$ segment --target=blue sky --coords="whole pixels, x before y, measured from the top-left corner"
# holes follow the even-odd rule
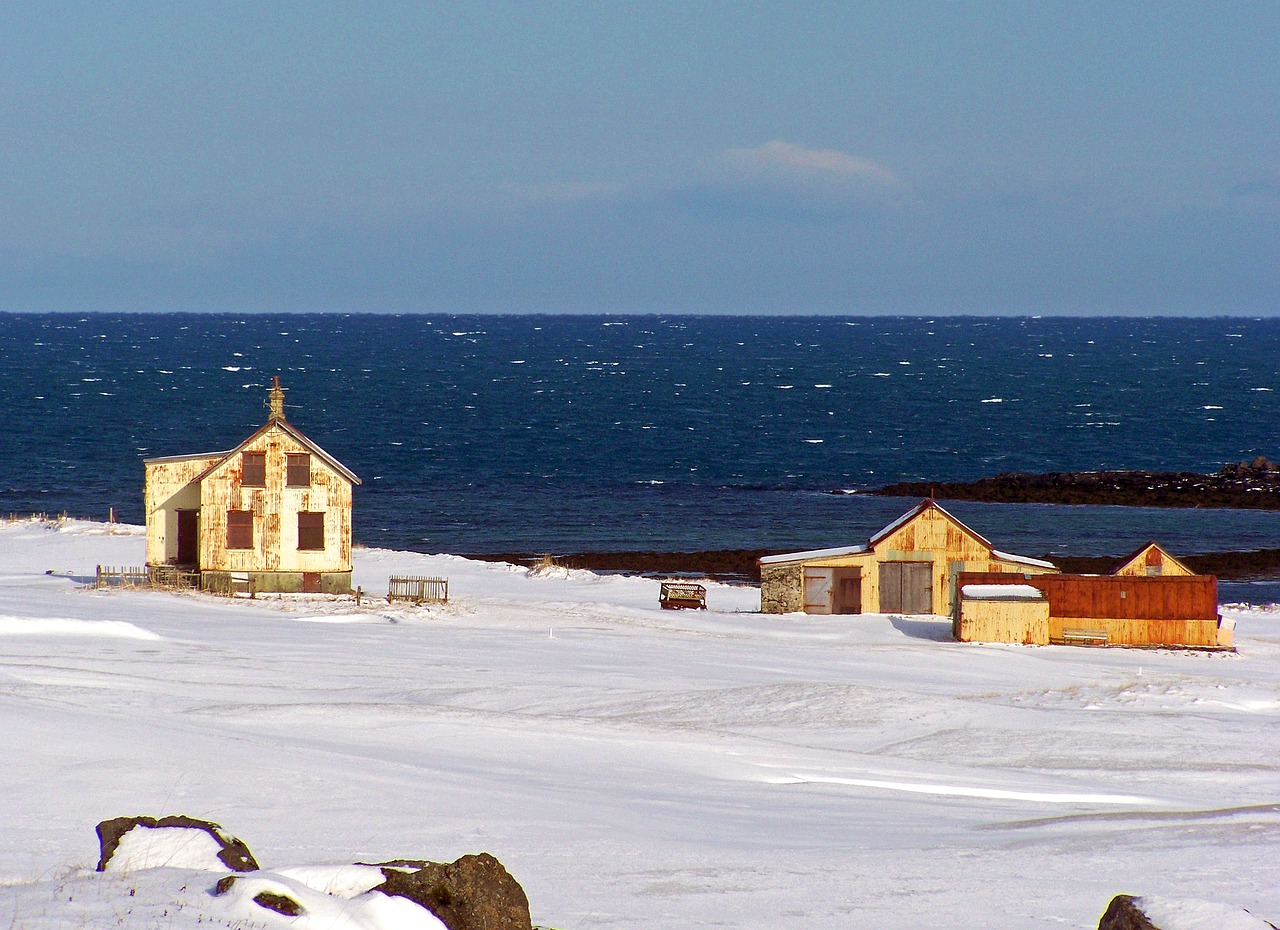
[[[0,310],[909,313],[1273,315],[1280,311],[1280,2],[849,3],[665,2],[98,3],[41,1],[0,6]]]

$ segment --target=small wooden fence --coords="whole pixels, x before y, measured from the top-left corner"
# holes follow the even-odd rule
[[[414,576],[394,576],[389,579],[387,599],[389,603],[398,600],[410,601],[416,604],[448,601],[448,582],[447,578]]]
[[[150,580],[148,570],[144,567],[121,567],[96,565],[95,588],[111,588],[116,587],[135,588],[148,586]]]
[[[200,586],[200,574],[198,570],[174,565],[158,565],[150,567],[150,586],[168,589],[194,589]]]

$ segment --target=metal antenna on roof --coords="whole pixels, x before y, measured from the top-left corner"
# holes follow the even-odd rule
[[[285,421],[284,406],[284,399],[285,389],[281,388],[279,375],[273,377],[273,385],[269,395],[269,405],[270,409],[269,420],[273,420]]]

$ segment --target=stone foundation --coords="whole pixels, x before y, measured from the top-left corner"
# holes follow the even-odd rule
[[[802,566],[794,564],[777,566],[761,566],[761,613],[779,613],[802,612],[804,608],[804,574]]]
[[[332,595],[351,594],[351,571],[340,572],[305,573],[297,572],[250,572],[246,573],[206,571],[201,573],[201,588],[216,593],[248,593],[253,594],[266,593],[304,593],[305,583],[308,576],[318,581],[318,589],[311,592]]]

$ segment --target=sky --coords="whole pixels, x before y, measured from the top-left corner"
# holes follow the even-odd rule
[[[0,311],[885,313],[1274,315],[1280,312],[1280,4],[1273,2],[715,2],[311,3],[14,2],[0,9]]]

